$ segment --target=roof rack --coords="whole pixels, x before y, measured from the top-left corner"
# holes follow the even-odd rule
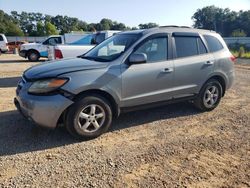
[[[188,26],[183,26],[171,25],[167,25],[165,26],[160,26],[160,28],[170,27],[183,28],[192,28]]]

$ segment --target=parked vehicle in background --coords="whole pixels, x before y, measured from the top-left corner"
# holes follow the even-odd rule
[[[7,42],[9,43],[7,44],[9,48],[9,51],[14,51],[15,49],[20,50],[20,48],[22,44],[26,44],[28,42],[22,41],[15,41],[11,42]]]
[[[186,100],[193,102],[196,107],[203,111],[210,111],[217,107],[225,93],[232,85],[234,78],[234,59],[220,35],[212,31],[178,27],[159,27],[146,30],[129,31],[116,34],[103,42],[85,54],[76,58],[57,61],[36,66],[25,71],[16,91],[17,95],[15,101],[17,108],[29,119],[42,126],[56,129],[58,122],[63,122],[70,133],[79,138],[94,138],[108,130],[114,117],[118,117],[121,112]]]
[[[76,57],[85,53],[108,38],[121,31],[101,31],[91,34],[90,34],[79,40],[72,43],[70,43],[66,45],[62,45],[48,46],[48,59],[50,60],[66,58],[71,58]]]
[[[21,57],[28,58],[29,61],[38,61],[40,57],[43,57],[47,58],[48,56],[48,46],[53,46],[59,44],[64,44],[69,43],[67,44],[72,44],[77,41],[81,40],[83,38],[88,34],[85,33],[67,33],[69,34],[61,35],[57,35],[48,37],[47,39],[40,43],[30,43],[21,45],[20,49],[19,54]]]
[[[7,44],[8,42],[6,36],[4,34],[0,34],[0,53],[4,53],[8,51],[9,50]]]

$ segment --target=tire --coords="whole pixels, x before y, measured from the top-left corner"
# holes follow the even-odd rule
[[[220,101],[222,97],[222,88],[221,83],[214,79],[210,79],[204,84],[197,98],[195,99],[194,104],[196,107],[202,111],[210,111],[216,108],[220,102]]]
[[[81,99],[76,101],[68,110],[66,114],[65,122],[65,126],[69,133],[75,137],[83,140],[96,138],[108,130],[111,124],[112,120],[112,112],[111,107],[108,101],[104,98],[100,96],[86,96]]]
[[[34,51],[29,51],[27,55],[28,58],[30,62],[35,62],[39,60],[40,56],[38,52]]]

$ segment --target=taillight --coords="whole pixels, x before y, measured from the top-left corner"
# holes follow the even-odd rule
[[[236,61],[236,57],[232,55],[231,54],[230,60],[231,58],[231,61],[235,63]]]
[[[55,59],[62,59],[63,57],[61,50],[57,49],[55,49]]]

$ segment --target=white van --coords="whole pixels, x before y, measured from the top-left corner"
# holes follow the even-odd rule
[[[8,51],[9,50],[7,44],[8,43],[7,40],[6,36],[4,34],[0,34],[0,53],[4,53]]]

